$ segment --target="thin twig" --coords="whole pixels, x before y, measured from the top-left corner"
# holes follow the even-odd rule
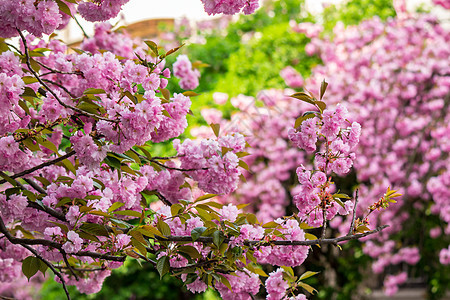
[[[89,38],[89,37],[82,26],[79,22],[75,16],[72,16],[72,17],[75,21],[81,30],[85,38]]]
[[[67,290],[66,284],[64,279],[60,272],[57,271],[51,263],[46,260],[41,256],[39,254],[36,250],[29,246],[33,244],[36,245],[45,245],[43,244],[55,245],[62,246],[57,243],[46,240],[22,239],[13,237],[6,227],[4,223],[2,218],[0,216],[0,232],[4,234],[9,241],[14,244],[19,244],[34,254],[38,258],[42,260],[54,273],[55,275],[59,277],[61,281],[68,300],[70,300],[70,296]],[[27,243],[22,243],[23,241],[27,241]],[[34,240],[37,243],[33,243]]]
[[[324,203],[323,214],[323,223],[322,230],[321,239],[324,239],[326,234],[327,225],[326,214],[326,206]],[[323,201],[325,201],[324,199]]]
[[[62,253],[63,259],[67,267],[72,274],[75,278],[78,282],[79,280],[79,278],[75,273],[67,258],[67,256],[66,252],[62,249],[60,251],[61,255]]]
[[[165,205],[169,206],[172,206],[172,203],[167,200],[163,195],[158,192],[155,194]]]
[[[21,244],[21,246],[25,248],[31,252],[38,258],[44,262],[53,272],[61,281],[61,282],[67,298],[69,300],[71,299],[66,285],[65,280],[60,272],[55,269],[53,265],[38,254],[38,252],[31,247],[26,245]]]
[[[73,267],[71,268],[75,271],[82,272],[88,272],[103,271],[107,269],[105,267],[99,268],[92,268],[88,269],[80,268],[73,268]],[[62,266],[53,266],[57,269],[61,269],[61,270],[65,269],[69,269],[68,267]]]
[[[346,235],[351,236],[353,234],[354,230],[355,223],[356,217],[356,213],[358,201],[358,195],[359,191],[360,190],[356,189],[355,200],[354,206],[352,219],[348,234]]]
[[[45,78],[41,80],[44,82],[46,82],[57,86],[65,91],[69,96],[73,98],[78,98],[75,95],[70,92],[67,88],[60,84],[54,81],[47,79],[46,80]]]
[[[39,76],[34,70],[31,65],[30,61],[30,57],[28,52],[28,48],[25,37],[19,29],[17,29],[18,32],[22,40],[24,46],[26,61],[29,70],[39,82],[43,87],[51,93],[58,102],[58,103],[64,107],[72,110],[89,117],[115,123],[119,123],[119,120],[111,120],[82,110],[76,107],[67,104],[62,101],[58,96]]]

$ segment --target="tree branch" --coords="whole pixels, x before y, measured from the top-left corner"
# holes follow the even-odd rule
[[[341,242],[358,239],[374,234],[383,230],[390,225],[384,225],[376,228],[376,229],[362,233],[349,236],[342,236],[337,238],[325,239],[320,239],[300,241],[287,240],[263,241],[251,241],[247,240],[243,242],[243,245],[248,246],[303,246],[322,245],[329,244],[336,245]],[[155,239],[161,241],[184,242],[193,242],[192,237],[190,236],[171,236],[163,237],[155,236]],[[200,237],[194,241],[196,242],[207,243],[213,243],[213,237]],[[227,243],[231,241],[227,237],[223,242]]]
[[[9,176],[14,179],[34,172],[35,171],[43,168],[57,163],[74,155],[75,153],[75,151],[73,150],[68,153],[64,155],[53,160],[47,161],[41,164],[29,169],[16,174]],[[4,180],[0,180],[0,184],[6,183],[7,181],[3,179]]]

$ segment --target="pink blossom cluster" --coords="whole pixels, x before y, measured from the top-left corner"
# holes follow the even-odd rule
[[[442,248],[439,254],[439,260],[441,264],[445,265],[449,265],[450,263],[450,246],[447,248]]]
[[[87,1],[79,3],[78,7],[78,11],[82,17],[88,21],[92,22],[105,21],[117,16],[120,11],[122,6],[130,0],[96,0],[94,1]]]
[[[268,247],[261,247],[261,252],[255,252],[255,256],[259,263],[283,266],[298,266],[302,264],[308,255],[309,247],[307,246],[280,246]],[[283,233],[286,240],[301,241],[305,241],[305,233],[299,226],[298,221],[290,219],[285,221],[278,219],[274,221],[282,225],[280,231]],[[256,233],[250,234],[250,236],[258,237],[259,232],[257,231]],[[278,237],[274,237],[274,240],[281,240],[284,238]],[[253,231],[259,229],[255,228]]]
[[[13,72],[18,71],[16,67],[19,66],[18,59],[17,60],[13,54],[12,58],[13,62],[17,62],[17,65],[12,69],[7,65],[0,66],[0,134],[3,135],[8,132],[16,131],[19,127],[26,126],[30,120],[29,117],[25,117],[23,110],[18,105],[20,96],[24,90],[24,83],[20,76],[16,74],[12,74]],[[7,52],[8,54],[4,54],[0,56],[0,61],[4,62],[9,59],[7,56],[11,56],[12,52]]]
[[[186,55],[179,55],[176,61],[173,65],[173,71],[175,76],[181,79],[179,83],[181,88],[186,90],[190,90],[195,89],[199,84],[200,71],[196,69],[193,69],[192,64],[189,59]]]
[[[288,291],[289,285],[285,280],[283,276],[283,269],[279,268],[277,270],[270,273],[268,278],[265,283],[265,287],[268,294],[266,300],[279,300],[283,299],[294,300],[307,300],[306,296],[303,294],[297,294],[296,296],[292,296],[288,295]]]
[[[48,0],[43,1],[25,0],[21,1],[3,0],[0,3],[0,22],[3,26],[0,30],[0,36],[6,38],[19,35],[16,29],[25,30],[34,35],[39,36],[43,34],[50,34],[57,29],[63,28],[68,22],[70,18],[77,10],[82,17],[91,22],[100,21],[105,21],[117,16],[122,6],[130,0],[108,0],[80,1],[77,6],[68,1],[58,4],[58,1]]]
[[[246,14],[250,14],[254,12],[259,6],[259,0],[201,0],[204,6],[205,11],[210,15],[220,14],[221,13],[225,14],[230,15],[236,14],[242,11]]]
[[[385,290],[385,294],[389,296],[392,296],[397,293],[398,289],[398,285],[400,285],[404,283],[407,279],[407,272],[403,272],[396,275],[391,275],[387,276],[384,282]]]
[[[19,171],[28,165],[31,159],[32,155],[31,151],[29,149],[21,150],[19,146],[21,145],[16,142],[12,136],[5,137],[0,137],[0,171]]]
[[[190,140],[186,140],[182,143],[178,140],[174,140],[174,146],[180,156],[181,168],[189,170],[188,173],[192,178],[198,182],[199,188],[208,193],[221,194],[228,194],[236,189],[240,173],[239,169],[237,169],[239,163],[239,159],[236,153],[243,151],[245,145],[245,141],[242,134],[237,134],[219,137],[217,140],[209,139],[198,142]],[[224,149],[229,149],[225,153]]]
[[[404,187],[401,192],[405,195],[383,215],[376,211],[369,216],[369,223],[373,226],[384,224],[390,225],[389,230],[376,237],[380,246],[390,241],[389,235],[406,231],[414,223],[407,211],[423,212],[430,204],[432,214],[440,216],[439,232],[444,236],[450,232],[450,204],[448,191],[449,179],[448,173],[450,144],[448,135],[450,116],[448,101],[450,92],[449,65],[450,50],[447,46],[450,37],[448,29],[444,28],[434,16],[424,14],[415,16],[411,14],[384,22],[376,18],[345,28],[341,25],[335,26],[333,38],[313,38],[310,45],[320,56],[325,65],[314,68],[312,77],[306,81],[306,89],[314,88],[325,78],[332,83],[327,90],[327,102],[336,103],[343,101],[350,111],[349,118],[362,125],[360,143],[353,151],[359,155],[353,166],[360,186],[359,191],[360,201],[358,215],[382,193],[385,186]],[[374,260],[373,269],[380,273],[396,262],[402,249],[397,246],[377,254],[373,253]],[[348,229],[350,219],[338,225],[342,234]],[[416,263],[423,254],[419,253],[408,263]],[[417,242],[404,244],[400,247],[414,247]],[[420,219],[430,217],[420,213]]]
[[[293,20],[292,19],[289,23],[292,30],[299,33],[303,33],[309,38],[314,38],[319,36],[319,35],[323,30],[323,26],[321,25],[309,22],[297,23]]]
[[[292,125],[297,117],[309,108],[309,104],[294,100],[286,96],[295,92],[291,90],[267,90],[259,93],[258,98],[266,105],[257,108],[255,98],[242,95],[231,99],[232,104],[240,110],[233,114],[230,121],[223,120],[219,123],[225,132],[240,132],[246,135],[246,139],[251,147],[245,150],[252,154],[243,158],[250,168],[250,172],[244,172],[247,182],[241,182],[238,189],[234,193],[221,200],[225,202],[240,203],[249,203],[260,221],[269,222],[284,215],[286,206],[289,202],[290,194],[285,188],[285,182],[295,173],[295,169],[301,164],[308,165],[308,160],[305,153],[294,147],[288,142],[288,130]],[[209,128],[201,128],[191,131],[192,135],[196,132],[203,137],[208,137]],[[225,94],[217,94],[214,98],[222,103],[229,96]]]
[[[35,1],[31,0],[16,1],[8,0],[2,0],[0,3],[0,22],[2,25],[0,31],[0,36],[5,38],[18,35],[16,28],[27,31],[35,35],[40,36],[43,34],[50,34],[62,24],[62,15],[56,2],[51,0],[39,1],[35,6]]]
[[[286,67],[280,71],[280,75],[285,81],[287,86],[291,88],[298,88],[302,87],[304,82],[303,78],[300,73],[297,72],[293,67],[289,66]]]
[[[433,2],[435,5],[439,5],[446,9],[450,9],[450,1],[448,0],[433,0]]]
[[[231,290],[222,283],[218,283],[216,287],[222,299],[229,300],[235,300],[233,299],[242,300],[246,300],[251,298],[250,295],[255,295],[259,292],[260,288],[261,282],[258,275],[246,269],[242,271],[236,271],[235,274],[237,275],[227,275],[229,274],[222,275],[227,278],[230,283],[232,289]]]
[[[107,50],[121,57],[128,58],[134,58],[134,52],[135,50],[133,46],[134,41],[128,34],[124,33],[119,33],[114,31],[111,24],[105,22],[103,23],[96,23],[95,25],[94,36],[90,38],[84,39],[80,47],[82,50],[87,51],[91,53],[98,53],[99,50]]]

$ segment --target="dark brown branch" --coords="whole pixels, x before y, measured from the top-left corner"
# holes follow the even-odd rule
[[[42,194],[47,194],[46,191],[35,182],[32,180],[27,178],[23,178],[24,181],[26,182],[38,192]]]
[[[34,202],[29,201],[28,203],[28,207],[43,211],[61,221],[66,222],[68,222],[67,221],[64,214],[53,209],[45,205]]]
[[[53,160],[47,161],[41,164],[29,169],[16,174],[9,176],[14,179],[26,175],[43,168],[57,163],[74,155],[76,153],[73,150],[68,153],[64,155]],[[3,179],[4,180],[0,180],[0,184],[6,183],[7,181]]]
[[[362,233],[349,236],[342,236],[337,238],[325,239],[320,239],[300,241],[284,240],[279,240],[266,242],[260,241],[244,241],[242,245],[249,246],[272,246],[276,245],[281,246],[303,246],[322,245],[329,244],[336,245],[341,242],[352,240],[359,239],[363,237],[371,235],[381,231],[390,226],[388,225],[384,225],[376,228],[376,229]],[[192,237],[190,236],[171,236],[163,237],[155,236],[155,239],[162,241],[185,242],[193,242]],[[209,243],[213,243],[213,237],[200,237],[194,242]],[[230,238],[227,238],[223,241],[226,243],[230,242]]]
[[[117,256],[99,253],[95,252],[87,251],[81,251],[74,253],[70,253],[71,255],[78,256],[87,256],[93,258],[103,259],[111,261],[124,262],[126,258],[126,256]]]

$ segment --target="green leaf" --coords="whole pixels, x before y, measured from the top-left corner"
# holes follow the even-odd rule
[[[133,159],[137,164],[141,164],[141,161],[134,151],[130,150],[129,149],[126,153],[125,151],[125,154]]]
[[[140,218],[142,215],[142,213],[137,211],[129,210],[124,210],[122,211],[115,211],[114,214],[121,215],[131,216],[136,218]]]
[[[345,208],[345,204],[338,198],[334,198],[334,199],[341,207]]]
[[[68,159],[64,159],[61,163],[64,167],[75,175],[76,175],[76,170],[74,166]]]
[[[100,242],[100,241],[96,236],[86,232],[81,232],[82,231],[78,232],[78,233],[80,237],[81,238],[89,240],[96,242]]]
[[[251,213],[250,213],[248,214],[247,214],[246,218],[249,224],[255,224],[259,223],[257,219],[255,214]]]
[[[159,274],[160,274],[160,278],[161,278],[166,274],[168,273],[170,269],[169,258],[170,257],[164,256],[158,259],[156,267]]]
[[[152,237],[155,235],[162,237],[164,236],[158,229],[152,226],[148,225],[144,225],[141,227],[137,229],[143,234],[147,236]]]
[[[104,162],[108,165],[113,169],[120,169],[121,165],[120,159],[119,161],[116,157],[111,156],[108,154],[109,155],[105,157]]]
[[[220,126],[219,124],[215,124],[214,123],[210,124],[210,125],[216,137],[219,137],[220,131]]]
[[[217,194],[207,194],[203,195],[197,198],[194,202],[194,203],[204,200],[209,199],[213,197],[217,196]]]
[[[263,227],[264,228],[276,228],[281,225],[273,221],[271,221],[269,222],[264,224]]]
[[[167,89],[160,89],[161,92],[163,96],[166,100],[170,100],[170,91]]]
[[[198,251],[195,247],[191,246],[181,246],[179,247],[178,248],[178,252],[182,252],[189,255],[191,258],[196,259],[200,259],[204,257],[198,252]]]
[[[130,235],[138,241],[145,245],[146,243],[147,245],[147,242],[143,236],[142,233],[137,230],[132,230],[129,232],[129,236]]]
[[[115,202],[115,204],[114,202],[108,210],[108,212],[112,212],[121,207],[124,206],[124,203],[120,202]]]
[[[191,235],[192,239],[194,242],[204,233],[207,228],[205,227],[196,227],[198,228],[194,228],[191,232]]]
[[[309,233],[305,233],[305,239],[311,240],[315,240],[318,238],[314,235]]]
[[[203,209],[198,206],[196,206],[197,214],[205,221],[209,221],[213,218],[212,217],[207,211]]]
[[[315,112],[306,112],[300,117],[296,119],[294,126],[294,128],[299,128],[303,122],[304,121],[310,118],[316,117],[315,116]]]
[[[292,277],[296,276],[294,274],[294,273],[293,269],[291,267],[281,266],[282,269],[288,274]]]
[[[157,227],[160,232],[165,236],[170,236],[171,234],[171,230],[169,226],[161,219],[159,219],[157,223]]]
[[[213,243],[218,247],[216,248],[220,248],[220,246],[223,242],[225,238],[223,231],[217,230],[213,233],[212,238],[213,236]]]
[[[315,103],[319,108],[322,113],[326,108],[326,106],[325,102],[321,101],[316,101]]]
[[[298,285],[309,292],[309,293],[314,294],[314,292],[317,292],[317,290],[311,286],[303,282],[299,282]]]
[[[80,227],[79,229],[88,233],[95,234],[93,235],[100,236],[104,236],[109,237],[109,235],[108,231],[105,226],[99,224],[93,223],[83,223]]]
[[[157,56],[159,55],[158,48],[157,44],[155,42],[148,40],[143,42],[145,42],[145,43],[153,53]]]
[[[146,248],[141,242],[136,239],[132,237],[131,240],[132,245],[144,256],[146,257],[147,256],[147,252]]]
[[[58,150],[56,146],[51,142],[47,140],[40,140],[38,141],[40,145],[48,149],[57,154],[58,154]]]
[[[0,174],[1,178],[2,177],[8,182],[12,185],[15,186],[17,186],[17,182],[12,178],[10,177],[6,174],[2,172]]]
[[[196,93],[192,91],[187,91],[183,92],[183,95],[189,97],[199,96],[201,94]]]
[[[172,54],[177,51],[182,47],[185,45],[183,44],[175,48],[169,50],[165,53],[165,57],[167,57],[167,56]]]
[[[299,92],[301,93],[296,93],[292,95],[289,96],[308,103],[314,105],[315,103],[314,99],[309,95],[303,92]]]
[[[219,275],[220,281],[220,282],[224,284],[231,292],[232,290],[232,288],[230,283],[228,279],[224,276],[220,274],[216,274],[218,277]]]
[[[32,76],[25,76],[21,78],[23,79],[21,80],[23,80],[25,84],[29,84],[34,83],[39,81],[34,77]]]
[[[264,277],[268,277],[268,276],[264,270],[258,267],[254,267],[252,271],[257,274]]]
[[[321,101],[323,97],[327,88],[328,84],[325,80],[326,79],[324,79],[321,84],[320,91],[320,99]]]
[[[249,171],[249,167],[243,160],[239,160],[239,161],[238,165],[244,169],[248,171]]]
[[[87,89],[82,93],[86,95],[93,94],[103,94],[107,93],[104,91],[106,90],[93,88],[89,88]]]
[[[67,5],[67,4],[60,0],[56,0],[58,6],[60,11],[66,14],[71,17],[73,17],[71,13],[70,9]]]
[[[170,209],[171,209],[171,212],[172,216],[175,216],[180,213],[180,211],[182,212],[184,207],[179,203],[175,203],[177,204],[172,205]]]
[[[303,280],[313,276],[319,273],[320,272],[316,272],[308,271],[304,273],[300,276],[299,280]]]
[[[22,271],[24,275],[28,278],[28,280],[35,275],[40,268],[40,259],[37,258],[33,256],[28,256],[30,257],[26,257],[22,262]]]

